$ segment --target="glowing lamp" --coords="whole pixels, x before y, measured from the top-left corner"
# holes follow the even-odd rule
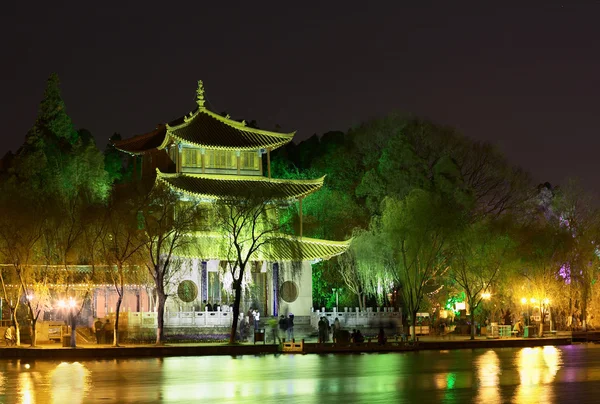
[[[526,304],[527,303],[527,299],[526,298],[522,298],[521,301],[522,304]]]
[[[489,292],[485,292],[481,294],[482,298],[486,300],[489,300],[491,297],[491,293]]]
[[[531,298],[530,301],[532,303],[536,303],[536,299],[535,298]]]
[[[66,303],[63,299],[59,300],[57,304],[59,308],[64,308],[66,307]]]
[[[545,298],[543,301],[543,302],[545,305],[549,305],[550,302],[548,298]]]

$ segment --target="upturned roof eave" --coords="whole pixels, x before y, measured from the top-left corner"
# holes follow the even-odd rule
[[[157,167],[156,172],[156,181],[160,181],[165,184],[170,188],[180,193],[197,198],[206,199],[223,200],[229,197],[236,198],[234,195],[228,196],[206,193],[200,193],[179,187],[168,181],[169,178],[176,178],[183,176],[194,178],[198,178],[217,181],[252,181],[282,184],[307,185],[313,185],[314,187],[304,192],[296,193],[292,195],[281,198],[274,197],[273,200],[288,201],[293,201],[307,196],[319,190],[323,184],[325,176],[314,180],[296,180],[274,179],[263,177],[251,177],[219,175],[195,174],[190,175],[178,173],[162,173]]]

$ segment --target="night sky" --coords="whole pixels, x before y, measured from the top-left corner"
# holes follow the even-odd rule
[[[598,192],[600,129],[600,1],[565,2],[508,2],[416,1],[233,2],[126,2],[114,6],[112,2],[17,2],[3,6],[0,28],[3,56],[0,64],[2,100],[0,118],[3,122],[1,154],[19,147],[35,118],[47,77],[52,70],[60,75],[66,108],[77,128],[88,128],[103,148],[114,131],[126,137],[151,130],[157,125],[193,110],[197,80],[203,79],[210,108],[216,112],[226,111],[235,118],[255,119],[263,129],[273,129],[277,123],[286,131],[296,130],[298,141],[331,130],[346,130],[359,122],[395,111],[413,113],[456,128],[467,136],[496,143],[513,161],[530,171],[536,180],[558,183],[568,177],[580,177],[587,188]]]

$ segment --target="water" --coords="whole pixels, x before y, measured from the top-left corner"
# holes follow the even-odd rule
[[[225,357],[182,357],[158,359],[88,361],[71,363],[46,361],[0,361],[0,403],[196,403],[200,402],[236,403],[240,402],[265,403],[420,403],[424,404],[433,402],[454,403],[476,402],[481,403],[532,403],[597,402],[600,391],[600,345],[573,345],[575,346],[514,349],[448,351],[349,355],[297,355]]]

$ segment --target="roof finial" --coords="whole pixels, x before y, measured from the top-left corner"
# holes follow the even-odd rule
[[[197,96],[197,103],[200,108],[203,108],[205,103],[204,90],[203,82],[200,80],[198,81]]]

